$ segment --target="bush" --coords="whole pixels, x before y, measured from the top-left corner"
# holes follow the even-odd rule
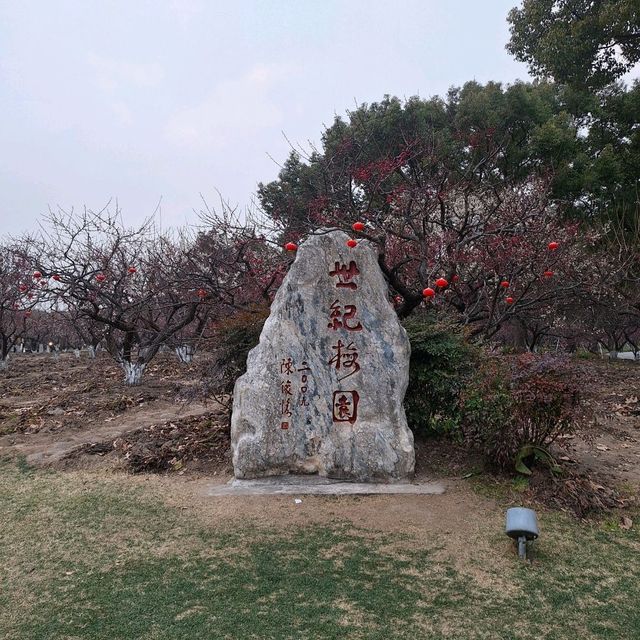
[[[207,374],[207,391],[215,395],[218,400],[227,410],[229,419],[233,400],[233,390],[236,379],[246,372],[247,357],[250,350],[258,344],[262,328],[269,314],[268,306],[257,305],[246,310],[238,312],[226,318],[215,327],[215,341],[216,345],[213,351],[213,362]]]
[[[477,349],[466,342],[461,327],[452,323],[440,321],[430,314],[424,313],[411,316],[403,322],[411,343],[410,377],[404,404],[409,425],[413,431],[424,435],[447,434],[456,434],[460,424],[460,401],[461,393],[470,378],[477,359]]]
[[[478,445],[484,452],[490,463],[502,469],[512,467],[520,462],[523,455],[533,457],[536,452],[544,451],[558,436],[571,433],[579,420],[580,401],[578,387],[572,379],[565,358],[546,355],[525,354],[509,360],[495,357],[486,360],[463,395],[461,406],[461,423],[465,438],[468,442]],[[526,466],[519,465],[519,469],[526,472]]]

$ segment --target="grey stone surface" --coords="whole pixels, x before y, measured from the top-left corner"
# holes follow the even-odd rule
[[[270,495],[372,495],[383,494],[440,495],[445,492],[445,484],[436,481],[420,483],[399,482],[391,483],[369,483],[347,482],[315,476],[294,476],[290,475],[253,480],[235,479],[225,484],[213,484],[206,487],[203,495],[210,496],[247,496]]]
[[[234,473],[237,478],[254,478],[292,474],[309,474],[360,482],[392,482],[412,477],[414,468],[413,436],[407,426],[402,402],[407,387],[410,350],[409,341],[389,300],[388,289],[378,264],[376,248],[365,240],[352,249],[347,246],[348,235],[341,231],[319,231],[301,244],[294,262],[276,296],[257,347],[248,354],[247,373],[236,381],[231,427]]]

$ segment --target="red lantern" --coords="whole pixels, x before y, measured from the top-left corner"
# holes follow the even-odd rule
[[[507,281],[505,280],[500,283],[501,287],[505,288],[505,289],[509,287],[510,283]]]
[[[97,274],[95,278],[98,283],[102,283],[106,280],[106,276],[104,274],[100,273],[98,274]]]
[[[549,278],[553,277],[554,273],[553,271],[549,270],[548,270],[543,273],[543,274],[545,278]]]
[[[447,287],[449,283],[448,282],[445,278],[440,278],[436,280],[436,286],[441,288],[445,288]]]
[[[355,248],[357,245],[358,244],[356,240],[352,239],[349,239],[346,244],[349,248]]]
[[[33,279],[39,279],[42,277],[42,273],[39,271],[35,271],[33,275]]]
[[[19,286],[19,290],[24,293],[25,292],[27,291],[28,287],[26,285],[22,284]]]
[[[53,280],[56,281],[60,281],[61,279],[60,275],[56,274],[55,273],[52,277]]]
[[[289,242],[285,244],[284,248],[288,251],[297,251],[298,247],[295,243],[291,242]]]
[[[352,225],[352,229],[357,232],[362,232],[365,228],[364,222],[358,221]]]
[[[198,289],[197,294],[197,296],[201,299],[203,299],[207,297],[207,292],[206,290],[201,288],[202,289]]]
[[[553,241],[548,244],[548,249],[552,251],[556,250],[559,246],[559,243],[554,241]]]
[[[137,271],[136,267],[132,266],[130,266],[127,271],[128,271],[129,274],[135,274]]]
[[[507,297],[505,300],[508,305],[510,305],[514,303],[514,299],[511,297]]]
[[[399,305],[400,304],[402,303],[402,297],[398,295],[394,297],[394,302]]]
[[[425,288],[423,291],[423,296],[426,298],[431,298],[435,296],[435,291],[431,288]]]
[[[460,280],[459,275],[455,274],[452,276],[452,280],[455,284],[456,283]]]

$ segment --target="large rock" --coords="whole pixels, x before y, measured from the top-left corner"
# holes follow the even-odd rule
[[[402,403],[408,382],[410,347],[408,339],[389,300],[388,289],[378,264],[375,246],[363,240],[354,248],[347,247],[348,236],[340,231],[319,231],[300,245],[296,258],[275,298],[257,346],[249,354],[246,373],[236,381],[231,430],[234,472],[239,479],[292,473],[311,474],[357,481],[393,481],[412,477],[414,469],[413,436],[407,425]]]

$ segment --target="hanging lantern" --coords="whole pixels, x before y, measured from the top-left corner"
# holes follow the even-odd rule
[[[132,266],[129,266],[127,272],[132,275],[136,273],[137,271],[136,267]]]
[[[349,239],[346,244],[349,248],[355,248],[357,245],[358,244],[356,240],[352,239]]]
[[[460,279],[459,275],[455,274],[452,277],[452,282],[457,283]]]
[[[35,271],[33,274],[33,279],[39,280],[38,279],[42,278],[42,273],[39,271]]]
[[[197,294],[197,295],[201,300],[207,297],[207,292],[206,290],[201,288],[202,289],[198,289]]]
[[[423,296],[426,298],[433,298],[435,295],[435,291],[431,288],[425,288],[423,291]]]
[[[106,280],[106,276],[104,274],[100,273],[98,274],[97,274],[95,278],[98,283],[102,283]]]
[[[543,273],[543,274],[545,278],[549,278],[553,277],[554,273],[553,271],[549,270],[548,270]]]
[[[362,232],[365,228],[364,222],[358,221],[352,225],[352,229],[357,232]]]
[[[555,241],[553,241],[548,244],[548,249],[552,251],[554,251],[559,247],[559,243]]]
[[[514,303],[514,299],[511,297],[507,297],[505,300],[508,305],[510,305]]]
[[[436,284],[437,287],[442,288],[446,288],[448,285],[449,284],[447,280],[446,279],[441,277],[442,278],[437,279],[435,284]]]
[[[55,273],[52,277],[53,280],[56,281],[60,281],[61,279],[60,275],[56,274]]]
[[[22,284],[18,286],[20,287],[19,288],[20,292],[24,293],[25,292],[29,289],[28,288],[26,285]]]
[[[298,247],[295,243],[291,242],[289,242],[285,244],[284,247],[287,251],[297,251]]]
[[[503,280],[500,284],[501,287],[507,289],[510,285],[509,281]]]

